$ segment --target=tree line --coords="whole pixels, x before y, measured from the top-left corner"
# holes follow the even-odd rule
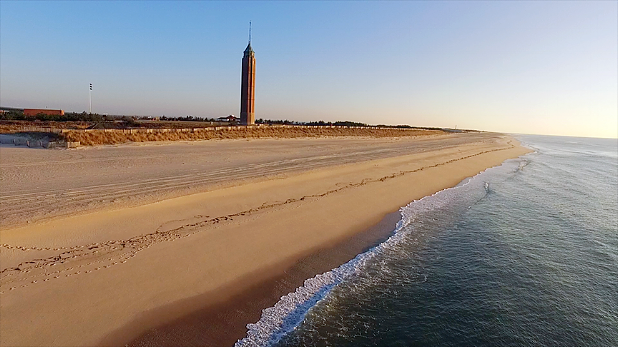
[[[44,121],[74,121],[101,122],[113,120],[123,120],[128,125],[137,126],[136,120],[153,120],[152,117],[143,116],[139,117],[117,116],[109,116],[92,113],[83,112],[79,113],[75,112],[67,112],[63,115],[52,115],[40,113],[34,116],[25,116],[23,111],[17,110],[11,110],[0,113],[0,120],[24,120],[31,121],[35,120]],[[337,121],[333,122],[324,120],[306,122],[283,120],[260,119],[256,120],[256,124],[273,125],[295,125],[318,126],[338,126],[361,127],[401,128],[434,129],[439,128],[414,127],[407,125],[369,125],[365,123],[350,121]],[[163,121],[174,121],[219,122],[214,118],[203,118],[191,116],[184,116],[176,117],[162,116],[157,119]],[[230,122],[234,126],[237,122]]]
[[[72,112],[67,112],[63,115],[53,115],[41,113],[37,114],[33,116],[26,116],[23,111],[17,110],[11,110],[4,112],[0,113],[0,120],[21,120],[32,121],[36,120],[45,121],[91,121],[95,122],[104,120],[104,116],[94,113],[90,113],[84,112],[80,113]]]

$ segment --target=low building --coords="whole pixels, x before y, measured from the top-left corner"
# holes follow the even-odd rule
[[[240,118],[233,116],[235,115],[230,115],[225,117],[220,117],[216,120],[221,121],[232,122],[240,120],[238,119]]]
[[[22,112],[25,110],[21,108],[7,107],[0,106],[0,112],[4,113],[12,111]]]
[[[64,110],[44,109],[24,109],[24,116],[35,116],[40,114],[49,115],[56,115],[60,116],[64,115]]]

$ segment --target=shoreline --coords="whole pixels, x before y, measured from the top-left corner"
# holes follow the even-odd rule
[[[257,284],[253,284],[237,295],[214,303],[204,299],[208,294],[163,307],[149,313],[148,317],[137,320],[112,333],[100,342],[100,346],[115,345],[124,345],[132,347],[161,346],[176,346],[180,344],[184,346],[232,346],[238,341],[246,337],[247,325],[255,323],[261,318],[263,310],[272,307],[284,296],[303,286],[304,281],[332,270],[377,246],[392,236],[401,217],[399,210],[386,214],[378,223],[339,242],[319,249],[290,265],[264,270],[265,279]],[[170,321],[164,322],[130,340],[125,338],[134,327],[144,326],[151,316],[164,316],[180,307],[201,307],[197,310],[186,310],[190,313]],[[243,284],[242,280],[232,286]],[[458,183],[465,181],[469,176]],[[456,186],[442,188],[448,189]]]
[[[162,346],[176,346],[180,343],[184,346],[214,346],[219,345],[232,346],[239,340],[246,336],[247,325],[257,322],[261,317],[263,310],[274,306],[280,299],[303,285],[304,281],[331,270],[349,261],[387,240],[392,235],[401,216],[398,210],[385,215],[380,222],[337,243],[317,250],[285,269],[283,274],[276,270],[265,270],[265,274],[274,273],[266,279],[247,288],[241,293],[219,302],[204,305],[200,297],[189,299],[181,303],[174,303],[167,307],[160,308],[150,313],[150,316],[165,316],[167,312],[175,310],[179,306],[190,307],[202,304],[202,308],[169,322],[158,325],[126,343],[127,339],[122,338],[135,326],[144,326],[138,320],[111,334],[100,342],[100,346],[125,344],[131,347]]]
[[[209,338],[217,345],[233,330],[233,343],[246,332],[245,325],[259,320],[262,309],[273,305],[282,296],[300,286],[305,279],[330,270],[354,257],[392,232],[399,217],[395,211],[411,201],[455,185],[465,178],[530,151],[512,142],[513,138],[495,133],[461,137],[469,140],[455,146],[446,144],[456,138],[443,139],[442,146],[410,154],[325,167],[260,182],[214,190],[120,210],[95,212],[2,231],[3,282],[2,288],[2,345],[123,345],[131,341],[137,345],[187,345]],[[36,328],[36,336],[27,333]],[[53,256],[63,249],[60,258]],[[54,302],[48,299],[53,292]]]
[[[208,294],[188,299],[180,303],[173,303],[149,313],[148,317],[141,318],[144,322],[136,321],[111,334],[100,342],[100,346],[113,345],[144,346],[177,346],[180,340],[183,346],[196,346],[213,345],[232,346],[236,341],[246,336],[246,324],[258,322],[264,309],[273,306],[283,296],[301,286],[306,279],[331,270],[385,241],[394,232],[396,224],[401,218],[399,212],[393,212],[386,215],[379,223],[340,242],[318,250],[287,267],[283,272],[277,271],[278,267],[263,272],[270,275],[264,280],[247,288],[237,295],[216,303],[209,303]],[[151,316],[165,316],[170,312],[178,309],[178,307],[203,307],[170,322],[165,322],[131,340],[125,339],[135,327],[142,326]],[[231,286],[243,284],[242,280]]]

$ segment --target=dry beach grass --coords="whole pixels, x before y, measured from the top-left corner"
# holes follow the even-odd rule
[[[205,130],[209,128],[199,128],[186,131],[148,132],[144,128],[133,132],[114,132],[101,130],[81,131],[70,131],[63,133],[63,137],[69,142],[78,142],[82,145],[90,146],[95,145],[106,145],[130,142],[165,141],[189,141],[219,139],[289,138],[351,136],[380,137],[399,137],[422,136],[445,134],[440,130],[394,129],[362,128],[339,128],[317,127],[274,127],[265,126],[261,127],[238,127],[229,129]]]

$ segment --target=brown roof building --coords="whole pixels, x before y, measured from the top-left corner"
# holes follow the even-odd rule
[[[63,110],[45,109],[24,109],[24,116],[35,116],[40,114],[49,115],[57,115],[61,116],[65,114]]]

